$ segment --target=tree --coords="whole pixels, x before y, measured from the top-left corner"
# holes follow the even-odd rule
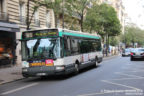
[[[97,33],[103,37],[104,33],[103,32],[104,27],[103,29],[104,19],[105,18],[101,15],[100,14],[99,9],[100,11],[100,6],[96,4],[91,8],[89,9],[88,10],[84,24],[85,28],[84,26],[84,30],[85,30],[91,33],[94,32],[99,32]]]
[[[105,36],[106,38],[106,42],[107,48],[105,49],[108,49],[109,45],[109,39],[111,36],[115,36],[119,35],[121,31],[121,27],[119,19],[117,18],[117,14],[114,8],[109,5],[105,4],[97,5],[96,3],[92,8],[88,10],[85,22],[85,26],[88,26],[84,28],[91,30],[89,31],[92,32],[96,32],[104,39]]]
[[[35,12],[41,5],[39,1],[35,0],[28,0],[27,3],[27,15],[26,19],[27,17],[26,22],[27,28],[25,29],[30,30],[30,26]],[[33,11],[30,17],[30,11],[29,13],[30,9],[30,3],[33,2],[34,4],[33,8],[32,6]]]
[[[86,14],[86,12],[88,8],[88,4],[90,3],[90,0],[67,0],[68,3],[69,1],[69,7],[70,5],[69,9],[70,8],[69,12],[72,12],[70,14],[72,15],[70,16],[75,15],[79,18],[79,20],[81,31],[83,31],[84,27],[83,29],[84,17]]]
[[[86,21],[85,25],[89,26],[88,27],[87,29],[90,29],[90,33],[92,31],[97,31],[98,33],[99,34],[103,36],[104,34],[105,36],[107,32],[109,36],[114,36],[119,35],[121,31],[121,27],[119,19],[117,18],[117,14],[114,8],[106,4],[97,5],[97,4],[95,5],[90,9],[89,10],[86,17]]]
[[[138,43],[139,46],[143,46],[144,44],[143,40],[144,42],[144,31],[137,27],[131,26],[126,26],[125,29],[125,33],[121,35],[121,42],[125,43],[126,47],[133,46],[134,48],[135,43]]]
[[[100,18],[101,19],[103,18],[98,14],[94,11],[96,10],[90,9],[89,9],[87,13],[86,18],[84,24],[84,30],[89,31],[91,33],[97,31],[98,31],[99,26],[97,22],[99,22]]]
[[[114,36],[113,36],[111,37],[110,38],[110,45],[115,46],[117,46],[120,42],[119,43],[119,38]]]
[[[70,25],[72,25],[73,21],[74,23],[76,19],[73,19],[73,15],[71,15],[71,2],[70,4],[69,0],[43,0],[45,1],[41,1],[41,5],[45,6],[47,9],[53,9],[54,12],[55,24],[56,29],[58,26],[59,21],[60,23],[60,19],[62,19],[63,25],[63,29],[65,27],[64,22]],[[69,27],[72,28],[72,26]],[[65,15],[65,19],[64,17]]]

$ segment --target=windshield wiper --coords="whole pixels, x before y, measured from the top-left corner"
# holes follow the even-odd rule
[[[36,52],[38,47],[40,43],[40,40],[42,39],[38,39],[38,40],[34,46],[33,51],[34,52]]]
[[[34,60],[37,58],[29,57],[28,58],[27,60],[29,61]]]
[[[49,51],[50,54],[49,55],[51,54],[54,60],[56,60],[57,59],[54,53],[54,49],[56,44],[56,41],[55,41],[53,46]]]

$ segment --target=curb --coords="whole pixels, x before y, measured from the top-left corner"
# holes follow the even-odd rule
[[[8,84],[9,83],[21,80],[26,79],[23,77],[18,79],[17,79],[5,82],[0,83],[0,85]]]
[[[110,56],[104,57],[103,56],[103,60],[106,60],[114,58],[120,56],[119,54],[117,55]]]

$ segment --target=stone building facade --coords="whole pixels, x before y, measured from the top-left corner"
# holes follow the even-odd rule
[[[27,8],[27,0],[0,0],[0,37],[1,40],[0,45],[0,62],[4,62],[6,61],[2,61],[2,60],[7,58],[2,55],[5,53],[9,53],[7,51],[8,49],[6,48],[13,49],[10,53],[12,53],[13,57],[16,57],[16,62],[13,63],[20,64],[21,62],[21,43],[17,40],[20,39],[21,39],[21,33],[26,30],[26,26]],[[49,28],[53,28],[55,27],[54,16],[53,10],[49,9],[47,9],[44,7],[43,6],[38,8],[33,14],[33,6],[34,8],[35,3],[34,3],[30,1],[30,12],[29,10],[30,17],[31,19],[32,13],[33,15],[33,16],[32,21],[30,28],[32,29]],[[7,63],[11,63],[9,62],[7,62]],[[5,38],[2,38],[3,37]]]

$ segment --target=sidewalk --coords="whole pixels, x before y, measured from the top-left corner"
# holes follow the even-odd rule
[[[0,84],[2,84],[10,82],[17,80],[23,79],[24,78],[21,73],[21,68],[23,68],[19,65],[20,66],[16,66],[5,68],[0,68]],[[116,55],[112,56],[104,57],[104,60],[110,59],[115,57],[119,55]]]
[[[23,76],[21,74],[21,66],[12,66],[14,67],[0,68],[0,84],[8,83],[9,82],[21,79],[23,79]]]
[[[116,54],[116,55],[104,56],[103,59],[104,60],[110,59],[118,56],[121,56],[121,54]]]

